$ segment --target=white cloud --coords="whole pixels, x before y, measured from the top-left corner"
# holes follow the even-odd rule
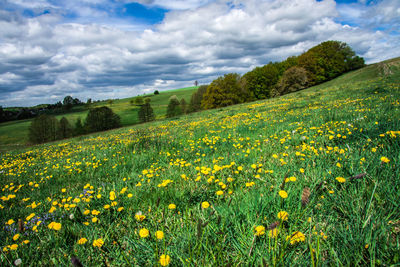
[[[74,21],[64,15],[59,6],[50,6],[57,12],[26,18],[17,13],[3,10],[0,14],[0,105],[25,105],[62,100],[64,96],[70,94],[83,100],[127,97],[145,92],[191,86],[196,79],[202,83],[209,82],[218,76],[228,72],[244,73],[257,66],[298,54],[323,41],[338,40],[346,42],[371,63],[398,55],[399,37],[365,26],[373,20],[382,21],[379,14],[371,15],[366,24],[346,25],[339,22],[344,10],[332,0],[298,0],[170,1],[146,1],[147,5],[160,6],[174,10],[167,13],[163,22],[142,31],[143,25],[138,26],[113,18],[108,14],[101,24],[96,22],[84,23],[80,15],[84,13],[97,20],[104,15],[104,9],[97,10],[95,6],[109,4],[109,0],[88,0],[84,2],[69,1],[68,6],[76,4],[73,10],[85,6],[93,11],[82,11]],[[396,13],[387,10],[388,5],[398,6],[394,1],[384,1],[378,4],[389,18],[385,23],[397,23]],[[361,13],[351,15],[353,10],[346,11],[359,22],[371,9],[365,4]],[[46,6],[47,1],[30,1],[37,8]]]

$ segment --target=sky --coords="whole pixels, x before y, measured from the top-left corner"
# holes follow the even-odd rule
[[[88,98],[98,100],[124,98],[153,92],[192,86],[196,80],[201,84],[207,84],[219,76],[233,72],[242,74],[273,61],[281,61],[290,56],[297,55],[324,41],[335,40],[346,42],[359,55],[365,58],[368,64],[400,56],[400,0],[192,0],[0,0],[0,107],[29,106],[60,101],[68,94],[85,102]]]

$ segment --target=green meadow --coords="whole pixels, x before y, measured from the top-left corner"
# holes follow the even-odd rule
[[[9,150],[0,155],[0,222],[3,228],[0,234],[0,265],[11,265],[19,258],[23,265],[39,265],[69,266],[78,260],[85,266],[319,266],[392,266],[400,263],[400,209],[399,204],[400,172],[400,59],[396,59],[365,67],[318,86],[276,98],[195,113],[169,120],[162,118],[169,95],[175,94],[188,100],[192,91],[184,89],[151,97],[158,121],[36,146]],[[129,114],[136,114],[129,105],[129,99],[113,101],[112,108],[122,116],[124,124],[134,123]],[[22,133],[11,132],[29,121],[6,124],[0,127],[2,136],[22,140]]]
[[[0,124],[0,151],[21,147],[25,146],[28,142],[28,129],[33,119],[28,119],[26,120],[13,121]],[[185,88],[159,92],[161,93],[157,95],[149,94],[142,96],[152,98],[150,103],[154,111],[157,120],[165,117],[170,96],[176,95],[179,100],[184,99],[189,104],[192,93],[196,91],[198,87],[187,87]],[[103,106],[109,107],[121,117],[121,122],[123,126],[127,126],[139,123],[138,114],[139,106],[130,103],[130,101],[135,99],[135,97],[115,100],[110,104],[106,101],[97,102],[90,105],[91,108]],[[77,107],[73,107],[69,113],[55,116],[59,120],[65,116],[73,127],[77,119],[80,117],[83,123],[88,113],[89,108],[85,106],[79,106]]]

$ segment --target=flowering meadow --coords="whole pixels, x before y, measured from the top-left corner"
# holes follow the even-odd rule
[[[89,266],[228,266],[247,265],[256,266],[279,265],[388,265],[400,262],[400,101],[400,86],[397,79],[376,79],[357,83],[344,83],[339,86],[317,87],[278,98],[198,113],[176,119],[116,130],[1,154],[0,161],[0,234],[0,265],[20,265]]]

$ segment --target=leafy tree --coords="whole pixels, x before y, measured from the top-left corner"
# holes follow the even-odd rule
[[[94,132],[107,130],[119,127],[121,126],[120,117],[111,110],[110,108],[104,106],[102,107],[95,108],[90,110],[87,116],[85,123],[85,127],[88,131],[89,132]]]
[[[29,128],[29,139],[31,143],[37,144],[57,140],[59,136],[58,134],[59,130],[59,123],[57,119],[53,116],[44,114],[35,118],[32,122]]]
[[[197,91],[192,94],[189,107],[188,110],[188,112],[195,112],[201,110],[201,102],[203,98],[203,95],[206,93],[208,85],[201,85],[197,90]]]
[[[157,91],[156,89],[154,92],[154,95],[158,95],[159,93],[158,89]]]
[[[75,123],[75,127],[73,133],[74,131],[74,135],[81,135],[85,133],[86,132],[84,127],[83,125],[80,117],[78,117]]]
[[[135,99],[135,104],[138,105],[142,105],[144,102],[143,97],[139,96],[138,95]]]
[[[169,118],[181,115],[182,113],[182,109],[179,101],[176,95],[174,95],[170,97],[169,102],[167,109],[167,112],[166,117]]]
[[[138,112],[139,121],[143,123],[144,122],[149,122],[155,120],[155,117],[154,112],[150,104],[150,101],[146,101],[146,103],[142,105],[141,106]],[[148,99],[150,98],[146,98],[146,100]]]
[[[72,128],[67,118],[63,117],[62,117],[59,123],[59,137],[63,139],[64,138],[68,138],[72,136]]]
[[[114,100],[111,99],[107,100],[107,102],[111,107],[113,103],[113,101]]]
[[[74,99],[70,96],[66,96],[63,100],[63,107],[68,110],[71,109],[74,104]]]
[[[197,88],[198,84],[198,82],[197,79],[194,83],[194,87],[195,85]]]
[[[211,83],[207,88],[207,90],[202,99],[201,106],[204,109],[208,109],[220,107],[223,107],[248,101],[252,99],[251,94],[246,87],[241,84],[240,75],[234,73],[230,73],[218,78]]]
[[[276,87],[276,91],[274,91],[274,95],[276,96],[285,94],[297,91],[302,89],[306,87],[307,85],[308,78],[307,77],[307,72],[304,68],[300,67],[294,66],[285,71],[278,84]]]
[[[241,78],[244,79],[245,85],[248,91],[249,91],[253,94],[255,98],[259,99],[270,98],[270,93],[272,89],[277,83],[279,79],[279,70],[276,64],[270,63],[262,67],[257,67],[250,72],[247,73]]]
[[[180,102],[181,109],[183,114],[186,114],[188,109],[188,106],[185,99],[183,97]]]
[[[309,81],[312,85],[320,83],[334,78],[346,72],[363,66],[364,64],[363,59],[356,56],[354,51],[345,43],[337,41],[326,41],[310,49],[298,57],[299,66],[307,70]]]

